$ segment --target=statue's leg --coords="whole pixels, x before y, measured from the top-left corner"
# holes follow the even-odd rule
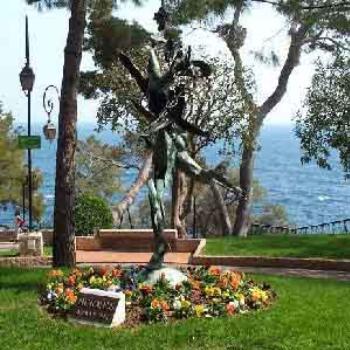
[[[154,243],[155,245],[153,254],[149,263],[146,270],[150,271],[155,270],[161,268],[164,261],[164,256],[166,252],[167,247],[167,243],[164,237],[163,232],[165,225],[165,218],[164,207],[163,203],[162,196],[164,185],[164,180],[157,180],[155,184],[153,180],[149,180],[149,196],[151,212],[152,226],[154,234]]]
[[[172,177],[172,173],[177,153],[176,148],[168,134],[162,130],[158,135],[156,145],[154,152],[153,164],[154,172],[154,179],[152,179],[148,182],[149,192],[149,196],[151,212],[152,226],[154,233],[154,252],[147,267],[148,271],[161,268],[167,248],[167,243],[164,237],[163,233],[165,226],[165,210],[164,206],[163,195]]]

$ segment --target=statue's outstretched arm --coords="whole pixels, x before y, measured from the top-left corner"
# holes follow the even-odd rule
[[[177,153],[177,164],[184,172],[190,176],[195,176],[196,180],[201,182],[207,184],[215,183],[225,188],[236,195],[237,198],[241,197],[242,191],[239,187],[232,185],[228,179],[214,170],[208,170],[204,169],[189,155],[187,151],[184,150]]]

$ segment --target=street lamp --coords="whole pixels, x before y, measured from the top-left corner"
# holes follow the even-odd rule
[[[22,89],[27,97],[28,125],[28,136],[31,137],[31,92],[32,92],[35,79],[35,74],[30,66],[29,45],[28,19],[26,15],[25,26],[25,51],[26,61],[25,65],[20,74],[20,81]],[[28,148],[28,180],[29,202],[29,231],[31,231],[33,224],[32,195],[32,165],[31,150],[32,149]]]
[[[47,98],[47,92],[51,89],[55,90],[57,94],[58,101],[60,100],[59,93],[59,91],[57,87],[53,85],[48,85],[45,89],[43,96],[43,107],[48,117],[47,123],[43,126],[43,131],[45,138],[51,142],[56,138],[56,133],[57,133],[55,125],[52,123],[51,118],[51,114],[54,108],[54,104],[52,98]]]
[[[33,71],[28,62],[27,62],[25,66],[22,70],[20,74],[20,80],[22,88],[22,90],[26,93],[30,92],[32,91],[35,79],[35,76]]]

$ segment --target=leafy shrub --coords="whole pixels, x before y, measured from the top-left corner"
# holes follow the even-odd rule
[[[79,235],[88,235],[93,234],[96,229],[108,228],[112,228],[113,222],[113,218],[112,213],[106,201],[100,197],[95,196],[87,194],[83,194],[77,197],[75,207],[74,214],[75,218],[76,232]]]

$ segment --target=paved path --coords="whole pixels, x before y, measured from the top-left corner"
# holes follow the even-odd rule
[[[94,264],[92,265],[117,264],[123,264],[127,265],[134,264],[146,264],[150,259],[153,253],[147,252],[126,252],[104,251],[77,251],[77,263],[85,265]],[[235,267],[229,266],[227,268],[249,273],[300,277],[334,279],[342,281],[350,281],[350,272],[322,270],[313,270],[289,268],[271,268],[249,267]],[[188,265],[191,254],[189,253],[167,253],[165,256],[165,262],[166,264],[183,266]]]
[[[77,263],[90,263],[107,264],[134,263],[143,264],[148,263],[152,255],[152,252],[126,252],[104,251],[86,251],[78,250],[76,253],[76,259]],[[192,253],[165,253],[165,263],[172,264],[188,264]]]
[[[19,244],[18,243],[10,242],[0,242],[0,250],[6,250],[17,249],[19,248]]]

